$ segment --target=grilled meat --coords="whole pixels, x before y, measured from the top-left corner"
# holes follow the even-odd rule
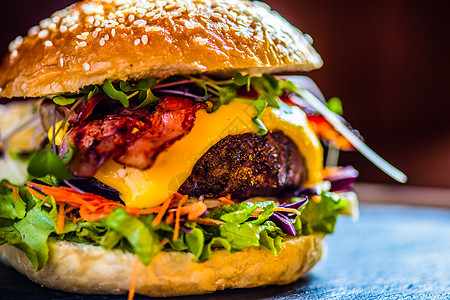
[[[307,172],[304,160],[297,147],[292,140],[281,132],[273,132],[263,136],[250,133],[226,137],[209,149],[196,164],[189,178],[183,183],[178,192],[192,196],[219,197],[229,195],[234,199],[244,199],[255,196],[274,196],[294,190],[300,186],[307,176]]]

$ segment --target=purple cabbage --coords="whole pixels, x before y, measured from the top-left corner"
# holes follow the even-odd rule
[[[292,236],[296,236],[296,232],[290,219],[290,218],[281,212],[274,212],[269,218],[269,220],[274,222],[278,227],[282,229],[282,231]]]
[[[284,232],[292,236],[296,236],[296,232],[292,222],[296,217],[297,215],[294,213],[279,211],[275,211],[269,218],[269,220],[273,222]],[[306,197],[302,200],[297,202],[291,203],[282,204],[277,207],[280,207],[293,209],[297,210],[309,200]]]
[[[353,183],[355,182],[359,174],[359,172],[351,166],[346,166],[346,167],[339,169],[335,175],[324,178],[324,179],[329,181],[331,184],[330,192],[341,191],[350,191],[352,188]]]
[[[298,189],[293,192],[292,197],[311,197],[319,194],[320,192],[318,188],[307,188],[303,187]]]
[[[193,229],[187,227],[182,223],[180,221],[180,230],[186,233],[192,233],[193,231]]]

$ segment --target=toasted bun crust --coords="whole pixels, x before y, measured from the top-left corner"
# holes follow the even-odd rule
[[[322,254],[322,245],[323,235],[319,234],[287,239],[283,244],[283,249],[277,257],[264,247],[253,247],[231,254],[225,250],[215,250],[208,261],[201,263],[193,262],[193,254],[180,252],[162,252],[157,255],[149,266],[145,267],[139,263],[137,268],[136,293],[151,296],[174,296],[209,293],[227,288],[236,288],[251,287],[274,284],[279,285],[291,283],[310,270],[319,260]],[[126,293],[129,288],[132,269],[137,259],[135,255],[116,250],[112,251],[105,250],[100,247],[66,242],[50,243],[50,258],[46,266],[41,270],[36,272],[23,252],[7,244],[0,247],[0,259],[12,266],[35,282],[51,288],[75,293],[116,294]]]
[[[208,73],[232,74],[238,72],[269,72],[306,71],[321,67],[321,59],[300,31],[293,27],[284,19],[262,3],[243,0],[186,0],[182,1],[164,0],[91,0],[80,2],[54,14],[48,19],[41,21],[39,26],[31,28],[26,38],[19,37],[10,44],[10,53],[5,58],[0,68],[0,89],[2,97],[37,97],[78,91],[83,86],[102,83],[105,79],[116,80],[138,79],[148,77],[163,78],[176,74],[182,75]]]

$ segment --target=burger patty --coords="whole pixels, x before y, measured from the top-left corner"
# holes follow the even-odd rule
[[[249,133],[226,137],[210,148],[199,160],[194,167],[192,173],[179,189],[179,193],[197,197],[201,196],[210,197],[218,197],[230,195],[234,199],[244,199],[257,196],[276,196],[294,190],[300,186],[307,176],[307,171],[305,165],[305,160],[292,140],[281,132],[277,131],[261,136]]]

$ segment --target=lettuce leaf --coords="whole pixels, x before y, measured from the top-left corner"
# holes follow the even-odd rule
[[[103,224],[124,236],[132,247],[133,251],[144,265],[148,265],[156,254],[160,251],[162,247],[158,237],[154,231],[152,231],[147,227],[138,219],[127,214],[122,207],[118,207],[105,219],[100,220]]]
[[[245,202],[240,204],[230,205],[224,205],[209,213],[211,218],[221,220],[228,223],[243,223],[247,221],[251,216],[256,209],[262,209],[263,211],[256,220],[250,222],[257,225],[261,224],[271,216],[275,208],[275,203],[272,201],[266,201],[264,202]]]
[[[203,251],[205,240],[204,234],[202,230],[198,228],[194,228],[192,232],[185,235],[185,241],[189,252],[190,252],[195,255],[195,260],[198,261]]]
[[[16,200],[15,201],[10,193],[10,195],[6,195],[0,194],[0,218],[11,219],[22,219],[25,217],[26,211],[26,204],[20,197]]]
[[[231,252],[231,247],[230,243],[226,239],[219,237],[214,237],[210,242],[204,245],[203,251],[199,261],[205,261],[209,259],[211,257],[213,248],[221,248],[225,249],[229,252]]]
[[[255,246],[264,246],[275,255],[279,254],[282,248],[282,243],[286,235],[279,226],[269,219],[277,205],[272,201],[268,201],[252,203],[248,202],[232,205],[224,205],[208,213],[208,217],[225,222],[219,226],[204,225],[193,222],[184,222],[183,226],[191,230],[190,233],[179,231],[177,240],[173,241],[174,227],[162,221],[157,225],[153,224],[155,214],[144,215],[136,217],[127,214],[123,208],[117,208],[106,218],[95,222],[87,221],[72,222],[68,220],[65,221],[62,233],[57,233],[58,208],[53,197],[48,197],[44,200],[34,197],[23,187],[19,188],[20,200],[13,200],[11,189],[6,189],[0,183],[0,244],[7,243],[23,251],[27,256],[36,270],[42,269],[48,259],[48,247],[47,243],[50,238],[100,246],[106,249],[119,249],[136,254],[143,264],[148,265],[156,254],[165,248],[192,253],[195,261],[204,261],[211,257],[213,249],[221,248],[231,252],[238,251]],[[333,193],[322,193],[318,202],[311,200],[299,209],[300,215],[291,221],[298,235],[318,232],[333,233],[338,213],[343,213],[348,202]],[[161,242],[167,240],[166,244]]]
[[[235,223],[223,223],[219,228],[221,237],[227,239],[231,246],[233,250],[240,250],[254,246],[260,246],[259,240],[260,238],[259,233],[260,231],[257,225],[254,225],[250,223],[245,223],[241,224]]]
[[[54,227],[52,221],[47,212],[37,206],[28,212],[25,218],[16,223],[12,226],[15,230],[14,234],[19,234],[14,239],[13,246],[23,250],[23,247],[27,249],[26,253],[36,270],[42,269],[45,265],[48,259],[48,250],[47,240],[50,234],[54,231]],[[28,250],[31,247],[33,251]]]
[[[337,219],[338,214],[346,207],[346,200],[341,200],[337,194],[328,192],[322,193],[318,202],[311,200],[308,201],[303,211],[301,212],[302,234],[307,235],[314,232],[333,233]]]

